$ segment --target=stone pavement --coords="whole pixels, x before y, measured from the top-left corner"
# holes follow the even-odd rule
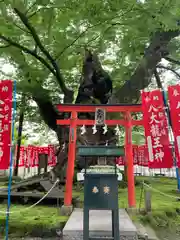
[[[112,236],[111,219],[111,211],[105,210],[94,210],[90,211],[90,227],[89,225],[90,233],[90,237],[106,237],[107,240]],[[63,240],[82,240],[83,238],[83,209],[77,209],[79,208],[73,210],[73,212],[70,217],[63,230]],[[138,239],[137,236],[137,230],[136,228],[129,217],[127,213],[124,209],[120,209],[119,212],[119,224],[120,236],[120,240],[134,240]]]

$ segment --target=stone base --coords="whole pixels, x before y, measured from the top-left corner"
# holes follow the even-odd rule
[[[105,210],[93,210],[89,212],[90,218],[89,226],[90,232],[90,237],[100,237],[98,238],[106,237],[107,239],[112,236],[111,214],[111,211]],[[83,209],[74,209],[74,210],[66,224],[63,230],[63,240],[83,240]],[[137,233],[137,229],[136,228],[129,217],[127,213],[124,209],[119,209],[119,223],[120,239],[123,240],[137,240],[138,238]]]
[[[138,212],[137,208],[127,208],[126,210],[129,215],[136,215]]]
[[[60,209],[60,215],[65,216],[70,216],[73,210],[73,205],[67,206],[63,205]]]
[[[139,239],[146,240],[159,240],[159,239],[156,234],[154,230],[149,226],[147,225],[142,225],[141,223],[135,222],[137,223],[134,223],[137,229],[137,231]]]

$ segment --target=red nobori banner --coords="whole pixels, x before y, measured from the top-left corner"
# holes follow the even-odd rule
[[[48,156],[48,147],[37,147],[38,153],[39,154],[47,154]]]
[[[32,145],[28,145],[28,147],[26,147],[26,156],[25,167],[29,168],[32,167],[33,159],[33,146]]]
[[[48,145],[48,147],[43,147],[30,145],[25,149],[26,153],[26,161],[25,167],[38,167],[39,165],[39,154],[44,154],[48,155],[48,166],[54,166],[56,164],[55,147],[52,145]]]
[[[177,164],[178,167],[180,167],[180,85],[175,85],[173,86],[169,86],[168,89],[169,102],[170,108],[170,112],[172,127],[173,132],[174,136],[175,144],[175,149]]]
[[[55,146],[53,145],[48,145],[48,165],[50,166],[54,166],[56,163],[55,148]]]
[[[148,167],[148,150],[146,145],[142,145],[138,147],[138,164],[139,166]]]
[[[27,147],[21,146],[20,151],[19,163],[19,167],[24,167],[25,166],[26,154],[26,148]]]
[[[162,93],[160,90],[155,90],[151,92],[145,92],[143,91],[141,95],[142,99],[142,105],[144,125],[146,138],[147,142],[148,150],[149,168],[171,168],[173,165],[172,149],[170,147],[169,135],[168,130],[168,125],[167,118],[164,106],[163,98]]]
[[[133,145],[133,161],[134,165],[138,165],[138,161],[139,163],[138,158],[138,145]]]
[[[37,167],[39,164],[39,154],[38,156],[39,147],[33,146],[32,149],[32,156],[33,154],[32,161],[32,167]]]
[[[136,165],[147,167],[148,165],[147,146],[146,145],[142,145],[138,146],[139,145],[133,145],[133,164]],[[122,156],[116,159],[116,164],[120,166],[124,166],[125,164],[125,157]]]
[[[26,149],[27,151],[26,147],[22,146],[20,148],[19,162],[18,167],[24,167],[25,166],[26,158]],[[16,144],[16,147],[15,158],[17,155],[18,146]],[[16,161],[14,161],[14,166],[16,166]]]
[[[28,167],[33,167],[38,166],[38,147],[32,145],[28,145],[26,152],[26,159],[25,163],[26,161],[25,167],[30,168]]]
[[[0,81],[0,169],[3,170],[8,169],[10,161],[11,134],[11,130],[12,110],[12,106],[13,86],[13,82],[10,80],[2,80],[4,81]]]
[[[120,166],[124,166],[125,165],[124,156],[119,156],[121,157],[116,158],[116,164]]]

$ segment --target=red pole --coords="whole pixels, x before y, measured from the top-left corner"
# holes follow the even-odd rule
[[[76,111],[72,111],[71,118],[70,128],[69,135],[69,139],[68,156],[68,161],[66,175],[66,187],[64,203],[65,206],[70,206],[72,203],[72,191],[74,172],[74,166],[76,155],[76,142],[77,134],[76,127],[77,113]]]
[[[129,208],[135,208],[136,206],[135,189],[134,174],[133,157],[132,139],[132,130],[131,117],[131,113],[129,112],[127,112],[126,115],[127,124],[125,129],[126,129],[125,154],[126,154],[127,164],[127,168],[128,186],[128,202]]]

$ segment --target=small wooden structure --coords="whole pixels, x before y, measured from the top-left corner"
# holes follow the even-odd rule
[[[46,154],[39,154],[39,156],[38,175],[21,181],[20,182],[13,185],[12,184],[11,191],[11,196],[23,198],[27,200],[29,198],[41,198],[52,188],[53,184],[50,180],[49,176],[47,172],[48,160],[48,155]],[[63,199],[64,197],[64,193],[57,184],[47,196],[46,199]],[[8,194],[8,190],[9,189],[5,188],[4,189],[0,189],[0,198],[6,198]],[[43,173],[41,175],[41,169],[43,169]]]
[[[53,183],[50,182],[49,177],[43,177],[43,175],[39,175],[41,176],[37,176],[30,178],[29,178],[13,185],[12,184],[11,191],[11,196],[23,198],[41,198],[52,188],[53,184]],[[55,186],[52,190],[47,196],[46,198],[49,199],[63,199],[64,194],[63,191],[58,187],[60,186]],[[8,190],[7,188],[3,188],[1,189],[0,190],[0,198],[6,198],[8,194]]]

